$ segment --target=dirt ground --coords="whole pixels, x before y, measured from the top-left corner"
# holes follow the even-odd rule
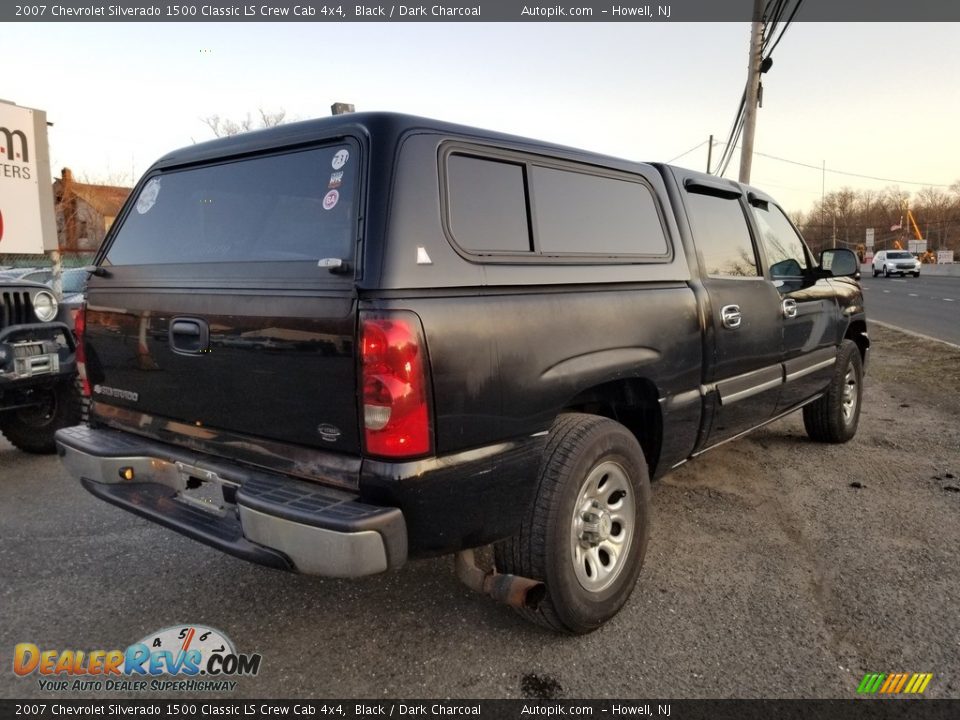
[[[780,645],[783,664],[798,671],[799,696],[824,696],[803,660],[808,653],[815,663],[830,657],[855,685],[865,672],[891,672],[883,668],[926,668],[940,679],[935,696],[960,696],[960,473],[960,349],[875,326],[870,331],[873,346],[859,431],[848,445],[816,445],[806,439],[799,413],[678,469],[661,482],[655,492],[658,526],[652,566],[693,567],[678,593],[705,593],[727,587],[730,615],[722,621],[730,642],[764,656],[763,646]],[[703,628],[686,625],[692,643],[702,642]],[[779,625],[786,617],[806,618],[806,625]],[[667,518],[684,518],[678,525],[663,527]],[[744,593],[741,588],[762,585],[764,590]]]

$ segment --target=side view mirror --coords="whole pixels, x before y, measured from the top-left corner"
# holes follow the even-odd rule
[[[861,276],[858,257],[852,250],[841,248],[823,250],[820,256],[820,268],[828,273],[828,276],[837,277],[850,277],[859,280]]]

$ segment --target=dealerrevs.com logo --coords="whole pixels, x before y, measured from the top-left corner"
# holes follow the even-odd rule
[[[36,676],[40,690],[58,692],[110,692],[233,691],[238,684],[237,677],[258,675],[263,657],[258,653],[245,654],[237,653],[231,640],[221,631],[206,626],[185,624],[165,628],[150,634],[123,650],[72,650],[42,649],[34,643],[20,643],[15,646],[13,668],[15,674],[22,677]]]

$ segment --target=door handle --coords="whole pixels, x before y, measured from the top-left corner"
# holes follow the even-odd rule
[[[738,305],[726,305],[721,308],[721,320],[724,328],[734,330],[740,327],[742,320],[742,314]]]
[[[180,320],[173,322],[171,331],[174,335],[185,336],[192,336],[199,337],[200,333],[200,327],[198,323],[194,321],[186,321]]]
[[[797,301],[791,298],[787,298],[782,301],[782,311],[785,318],[793,318],[797,317],[798,310]]]
[[[178,354],[193,355],[205,352],[209,346],[209,327],[204,320],[192,318],[177,318],[170,321],[169,332],[169,341],[171,349]]]

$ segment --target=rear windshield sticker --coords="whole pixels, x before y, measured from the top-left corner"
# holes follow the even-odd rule
[[[323,199],[323,208],[326,210],[330,210],[334,208],[337,204],[339,199],[339,192],[334,189],[328,192]]]
[[[342,170],[338,172],[333,172],[330,177],[328,185],[328,188],[332,189],[338,187],[342,184],[343,176],[344,174]]]
[[[335,170],[340,170],[347,162],[349,158],[349,152],[345,149],[341,149],[336,152],[332,160],[332,168]]]
[[[147,213],[155,204],[159,196],[161,187],[159,178],[152,178],[146,185],[141,192],[136,204],[136,209],[138,213],[142,215]]]

